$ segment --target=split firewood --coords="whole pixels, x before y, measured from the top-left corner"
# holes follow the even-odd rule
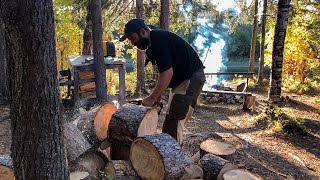
[[[225,165],[229,163],[230,162],[218,156],[211,154],[206,154],[201,158],[200,163],[203,170],[204,175],[204,179],[207,180],[217,179],[218,175]]]
[[[224,173],[223,178],[225,180],[235,180],[233,179],[242,180],[262,180],[262,178],[244,169],[233,169],[235,170],[231,170]]]
[[[228,160],[231,160],[233,152],[234,154],[236,150],[236,149],[234,146],[225,142],[218,141],[216,140],[208,139],[200,144],[200,157],[202,157],[206,154],[210,153]]]
[[[0,158],[0,179],[3,180],[13,180],[15,179],[14,174],[13,168],[13,164],[11,156],[8,154],[4,154],[6,155],[1,155]]]
[[[112,114],[116,108],[115,106],[109,103],[105,103],[100,106],[93,108],[89,111],[86,111],[86,113],[82,113],[79,121],[77,124],[77,126],[80,130],[84,136],[93,147],[95,148],[99,147],[101,142],[100,138],[104,138],[103,137],[107,131],[107,125],[110,120],[111,116],[109,118],[109,115],[113,115]],[[106,127],[106,131],[104,134],[103,132]]]
[[[130,161],[118,160],[113,160],[109,161],[107,165],[106,165],[102,174],[102,178],[110,179],[129,180],[140,180],[139,176],[136,173],[133,169],[132,165],[131,165]]]
[[[89,176],[94,179],[100,179],[100,170],[101,170],[105,167],[108,162],[108,160],[106,156],[100,151],[96,150],[91,150],[82,155],[75,161],[70,164],[69,169],[72,172],[80,171],[81,172],[85,172],[89,173]]]
[[[130,153],[130,159],[133,167],[139,176],[143,179],[153,179],[157,180],[168,179],[178,179],[182,176],[184,172],[184,168],[191,163],[185,158],[177,141],[168,134],[163,133],[161,134],[157,134],[144,136],[138,138],[132,143]]]
[[[76,126],[73,122],[70,122],[63,125],[64,132],[63,130],[64,135],[64,139],[66,147],[67,152],[67,156],[68,162],[71,162],[77,159],[80,155],[84,153],[91,148],[91,147],[90,143],[86,140],[81,132]]]
[[[111,120],[109,124],[108,133],[108,139],[111,144],[111,159],[116,160],[129,160],[130,146],[131,144],[136,138],[141,136],[155,134],[158,122],[158,114],[156,108],[151,108],[143,106],[128,103],[124,105],[114,113]]]

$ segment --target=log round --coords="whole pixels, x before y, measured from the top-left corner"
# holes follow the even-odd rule
[[[242,180],[262,180],[262,178],[258,176],[257,176],[250,172],[244,169],[235,169],[233,170],[227,171],[223,176],[224,180],[235,180],[233,179]]]
[[[217,179],[218,176],[220,172],[227,163],[229,163],[230,162],[226,160],[212,154],[206,154],[201,158],[200,163],[202,167],[204,175],[204,179],[207,180]]]
[[[159,134],[149,135],[138,138],[132,143],[130,151],[130,159],[133,167],[139,176],[143,179],[155,180],[168,179],[178,179],[182,176],[184,172],[184,168],[189,165],[190,162],[185,158],[183,154],[180,146],[174,138],[167,134],[163,133]]]
[[[111,144],[111,152],[110,152],[112,160],[129,160],[130,148],[133,141],[138,137],[146,135],[150,135],[156,133],[156,130],[158,122],[158,116],[156,108],[151,108],[133,104],[127,103],[119,108],[113,115],[111,120],[109,124],[108,135],[108,139]]]
[[[73,122],[70,122],[63,125],[63,131],[65,146],[66,144],[67,156],[68,162],[71,162],[75,160],[81,155],[91,148],[91,146],[90,144]]]
[[[108,138],[121,142],[126,142],[131,144],[136,138],[141,136],[154,134],[156,131],[158,120],[157,108],[151,108],[139,105],[131,104],[132,103],[127,103],[117,110],[113,115],[111,120],[109,124],[108,134]]]
[[[226,172],[234,169],[238,169],[239,168],[235,165],[231,163],[228,163],[224,165],[224,166],[219,173],[217,177],[217,180],[224,180],[223,176]]]
[[[200,144],[200,157],[202,157],[206,154],[210,153],[229,160],[231,159],[231,156],[234,152],[235,154],[236,149],[234,146],[225,142],[223,142],[216,140],[208,139]]]
[[[1,155],[0,158],[0,179],[3,180],[13,180],[15,179],[14,175],[13,166],[12,157],[11,159],[10,155],[6,154],[5,155]]]
[[[107,137],[108,130],[109,124],[113,114],[116,112],[117,108],[112,104],[108,103],[104,103],[98,110],[94,119],[94,125],[95,133],[99,140],[105,140]]]
[[[71,172],[70,175],[70,180],[83,180],[90,179],[89,173],[85,171],[74,171],[76,172]]]

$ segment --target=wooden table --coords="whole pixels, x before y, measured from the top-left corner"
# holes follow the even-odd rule
[[[81,55],[79,56],[69,56],[69,64],[73,78],[74,90],[74,95],[73,93],[75,105],[76,104],[77,104],[80,98],[79,92],[79,88],[80,84],[90,82],[95,82],[95,78],[89,79],[80,79],[79,76],[79,72],[94,72],[93,56],[85,55]],[[117,96],[107,96],[107,101],[118,100],[121,106],[124,104],[126,100],[125,89],[125,63],[126,63],[125,59],[121,58],[108,58],[108,61],[105,61],[105,69],[118,69],[119,77],[119,95]]]

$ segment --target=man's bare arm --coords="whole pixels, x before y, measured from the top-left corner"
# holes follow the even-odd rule
[[[156,83],[156,86],[153,91],[148,97],[143,100],[143,104],[147,106],[152,106],[154,102],[158,101],[157,100],[165,90],[168,86],[170,82],[173,75],[173,70],[174,69],[170,68],[169,69],[159,74],[159,78],[158,76]]]

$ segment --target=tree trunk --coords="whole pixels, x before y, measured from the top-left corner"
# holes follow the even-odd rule
[[[252,32],[251,47],[250,53],[249,68],[249,72],[254,72],[254,61],[255,57],[256,43],[257,25],[257,21],[258,5],[258,0],[255,0],[254,13],[254,19]],[[248,76],[251,78],[254,76],[252,74]]]
[[[163,133],[161,134],[157,134],[144,136],[139,138],[132,143],[130,153],[130,159],[133,167],[139,176],[143,179],[179,179],[183,175],[185,167],[189,165],[189,161],[187,161],[183,154],[180,146],[174,138],[167,134]]]
[[[69,179],[65,157],[60,109],[57,69],[54,29],[53,8],[52,0],[46,1],[37,0],[33,1],[7,0],[1,2],[1,7],[5,7],[5,9],[1,9],[4,14],[5,32],[7,44],[7,55],[10,67],[10,74],[12,98],[11,104],[12,154],[14,169],[14,173],[17,180],[32,179],[41,179],[60,180]]]
[[[260,54],[259,70],[258,73],[258,80],[257,84],[260,86],[263,86],[264,64],[264,60],[265,42],[265,30],[266,22],[267,4],[267,0],[263,0],[263,9],[262,20],[261,37]]]
[[[102,27],[101,6],[101,0],[91,0],[92,25],[93,43],[94,64],[95,70],[96,95],[97,99],[101,101],[105,101],[106,97],[106,72],[105,68],[103,52],[102,37]]]
[[[8,63],[6,57],[6,47],[5,34],[5,30],[4,23],[1,17],[0,18],[0,101],[2,98],[6,100],[9,99],[9,80]]]
[[[145,79],[144,68],[145,52],[143,51],[137,50],[137,84],[136,93],[140,96],[142,96],[145,91]],[[143,0],[136,0],[136,17],[139,18],[144,18],[143,13],[144,15],[144,11]]]
[[[161,7],[160,22],[160,28],[165,30],[169,30],[169,0],[161,0]]]
[[[136,105],[128,103],[124,105],[114,113],[111,120],[109,124],[108,135],[108,139],[111,143],[111,159],[116,160],[129,160],[129,155],[130,147],[133,141],[138,137],[139,137],[156,133],[156,129],[158,122],[158,116],[156,108],[150,109],[143,106]]]
[[[91,11],[90,4],[91,2],[89,1],[87,6],[87,10],[86,23],[83,36],[83,46],[82,55],[92,55],[93,42],[92,35],[92,24]]]
[[[280,100],[282,83],[282,72],[283,54],[286,31],[289,16],[290,0],[279,0],[278,3],[278,11],[277,20],[275,28],[275,32],[273,46],[272,58],[272,62],[270,78],[270,86],[268,94],[268,98],[269,102],[272,102],[270,104],[278,102]]]

